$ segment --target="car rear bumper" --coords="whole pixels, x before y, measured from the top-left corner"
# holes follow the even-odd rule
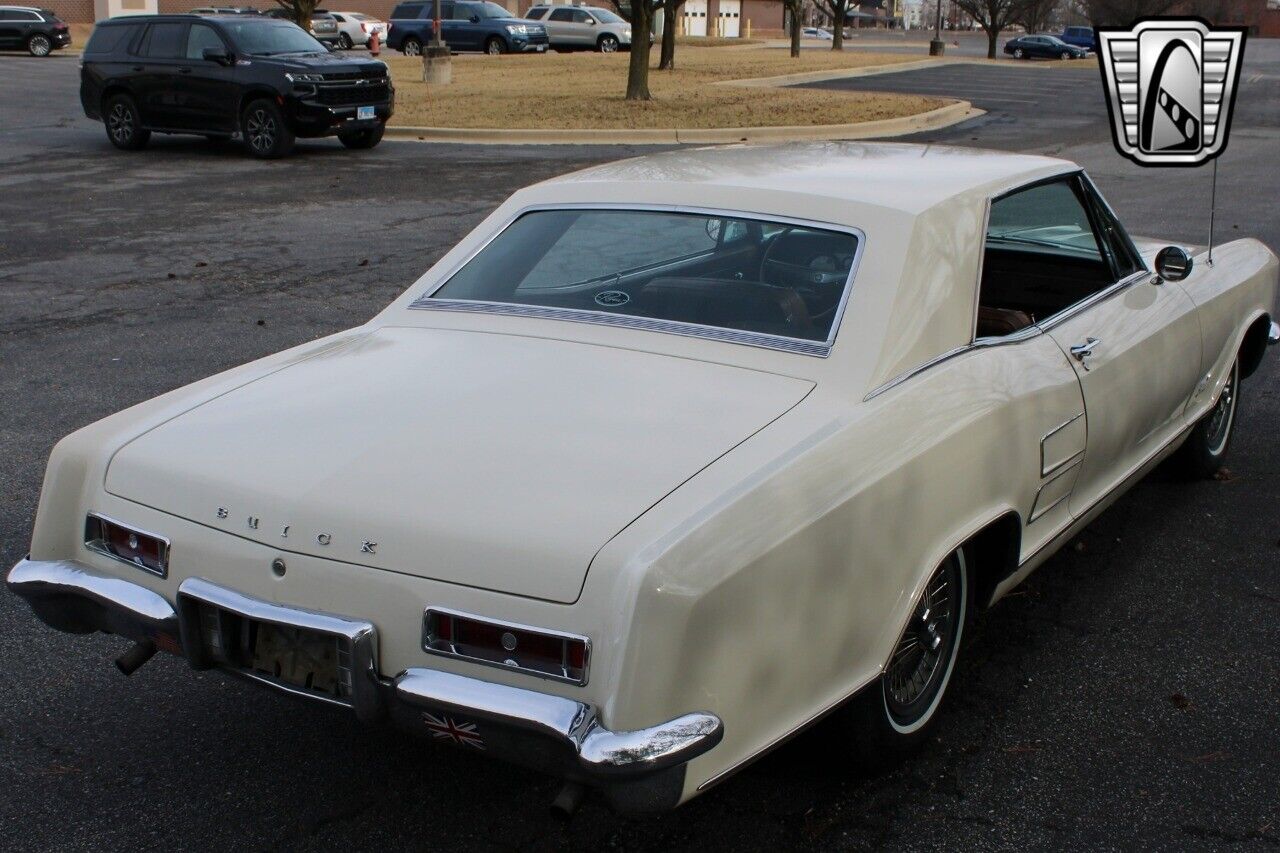
[[[362,721],[392,720],[409,729],[466,749],[485,753],[599,789],[619,811],[648,811],[674,807],[682,797],[686,763],[717,745],[723,736],[722,722],[709,712],[689,713],[643,730],[616,732],[605,727],[595,706],[574,699],[422,667],[412,667],[391,678],[378,673],[377,630],[370,622],[260,600],[200,578],[188,578],[179,586],[176,604],[140,585],[102,574],[74,561],[37,561],[24,558],[8,574],[8,589],[25,599],[39,618],[56,629],[73,633],[110,632],[185,657],[195,669],[218,668],[289,693],[348,708]],[[279,626],[332,636],[340,643],[340,695],[321,695],[218,660],[233,620]],[[210,623],[224,628],[210,633]]]

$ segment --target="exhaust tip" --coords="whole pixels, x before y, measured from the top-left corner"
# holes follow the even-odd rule
[[[157,648],[154,642],[150,640],[145,640],[137,643],[114,661],[115,665],[125,676],[130,676],[156,654]]]

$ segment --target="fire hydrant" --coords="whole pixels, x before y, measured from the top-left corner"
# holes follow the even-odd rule
[[[369,38],[368,48],[372,56],[378,56],[380,53],[380,44],[379,31],[375,29]]]

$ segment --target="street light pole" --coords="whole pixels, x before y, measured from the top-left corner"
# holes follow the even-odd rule
[[[945,45],[941,38],[942,8],[943,0],[937,0],[937,12],[934,38],[930,43],[930,56],[939,56],[943,55],[945,49]]]

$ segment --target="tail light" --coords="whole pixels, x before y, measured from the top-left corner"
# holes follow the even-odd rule
[[[56,31],[64,31],[68,29],[68,25],[64,23],[59,23],[54,25],[53,29]]]
[[[361,28],[363,32],[368,33],[370,28],[368,24],[363,22],[361,22]]]
[[[139,530],[95,513],[87,515],[85,526],[85,546],[91,550],[163,577],[167,576],[167,563],[170,543],[166,538]]]
[[[531,674],[580,685],[587,682],[590,654],[590,642],[586,637],[552,632],[526,626],[489,621],[465,614],[430,608],[425,614],[423,647],[425,651],[502,667],[508,667]]]

